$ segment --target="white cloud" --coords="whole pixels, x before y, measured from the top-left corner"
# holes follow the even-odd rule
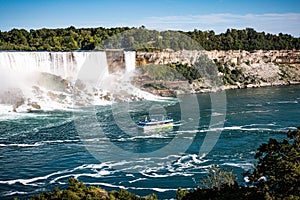
[[[213,30],[217,32],[224,32],[228,28],[232,28],[243,29],[249,27],[251,27],[258,31],[264,31],[270,33],[279,33],[279,32],[291,34],[295,36],[300,36],[300,13],[286,13],[280,14],[276,13],[256,14],[247,14],[243,15],[227,13],[221,13],[219,14],[197,15],[175,16],[169,16],[157,17],[153,16],[141,21],[140,23],[145,25],[147,28],[165,30],[163,29],[191,30],[195,29],[204,30]]]

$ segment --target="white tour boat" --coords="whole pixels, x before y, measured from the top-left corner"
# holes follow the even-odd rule
[[[151,118],[145,117],[144,119],[139,121],[138,125],[137,125],[139,129],[149,129],[164,128],[168,128],[173,127],[174,123],[173,124],[173,119],[168,117],[156,118]]]

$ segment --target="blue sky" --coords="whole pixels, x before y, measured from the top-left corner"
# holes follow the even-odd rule
[[[253,0],[249,1],[243,0],[208,0],[204,1],[200,0],[156,0],[148,1],[142,0],[138,1],[120,0],[50,0],[0,0],[0,31],[6,31],[15,28],[24,28],[28,30],[42,28],[61,28],[68,27],[72,25],[76,27],[112,27],[121,26],[138,27],[144,24],[148,29],[167,30],[165,29],[182,30],[213,30],[218,33],[225,32],[227,28],[233,28],[242,29],[250,26],[258,31],[263,31],[271,33],[277,33],[281,32],[291,34],[298,37],[300,36],[300,1],[296,0]]]

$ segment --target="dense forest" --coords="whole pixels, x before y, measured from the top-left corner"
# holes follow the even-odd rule
[[[276,35],[263,32],[258,32],[251,28],[247,28],[242,30],[228,29],[225,33],[217,34],[213,31],[206,31],[196,30],[187,32],[179,31],[164,31],[160,32],[155,30],[147,30],[144,26],[137,28],[122,27],[110,28],[76,28],[72,26],[67,28],[49,29],[44,28],[42,29],[28,31],[24,29],[13,29],[9,31],[0,31],[0,50],[43,51],[59,51],[82,50],[92,50],[105,48],[109,48],[107,47],[152,51],[151,50],[171,48],[175,50],[186,49],[199,49],[199,46],[207,50],[251,50],[262,49],[267,50],[296,49],[300,49],[300,39],[287,34],[280,33]],[[119,35],[119,37],[114,36]]]

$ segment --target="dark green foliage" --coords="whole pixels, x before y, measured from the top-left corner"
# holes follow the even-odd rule
[[[230,187],[236,184],[236,175],[234,175],[232,170],[228,172],[226,169],[223,169],[221,168],[217,165],[210,167],[207,178],[203,180],[202,186],[206,188],[214,189],[215,188],[219,190],[225,186]]]
[[[226,64],[224,65],[220,64],[222,63],[216,62],[216,64],[218,67],[218,71],[222,73],[223,73],[223,83],[225,84],[232,85],[236,85],[236,82],[242,82],[246,79],[244,77],[241,69],[236,69],[238,68],[231,70]]]
[[[181,200],[186,196],[188,196],[186,195],[190,192],[186,189],[186,190],[181,189],[183,188],[178,188],[178,190],[176,192],[176,198],[177,200]]]
[[[205,55],[203,55],[198,58],[198,59],[194,64],[195,69],[196,67],[196,77],[192,77],[194,78],[193,80],[197,79],[200,77],[207,80],[209,83],[210,81],[211,86],[218,86],[222,85],[222,81],[218,76],[218,66]]]
[[[166,66],[160,65],[155,65],[153,64],[141,66],[140,69],[141,74],[146,75],[152,80],[161,81],[187,81],[191,83],[195,80],[205,80],[210,83],[211,86],[218,86],[222,85],[222,79],[218,75],[218,69],[215,63],[214,63],[205,55],[201,55],[198,59],[194,64],[190,66],[186,64],[178,63],[173,63]],[[220,64],[219,65],[220,67],[224,67]]]
[[[257,32],[252,28],[247,28],[242,30],[232,29],[227,29],[226,33],[222,33],[218,35],[215,34],[214,31],[202,31],[195,29],[194,31],[190,31],[185,33],[186,34],[200,43],[203,48],[207,50],[247,50],[256,50],[260,49],[267,50],[295,49],[300,49],[300,38],[296,38],[291,36],[291,35],[279,33],[278,35],[275,35],[263,32]]]
[[[230,85],[236,85],[236,82],[232,79],[230,74],[226,74],[223,79],[224,79],[224,83]]]
[[[133,28],[129,30],[120,34],[115,35],[111,37],[102,44],[96,47],[98,49],[106,48],[119,49],[143,51],[149,52],[157,50],[167,49],[180,50],[184,49],[189,50],[200,50],[201,48],[199,44],[186,35],[176,31],[164,31],[160,32],[155,30],[150,30],[139,28]]]
[[[146,83],[148,84],[144,84],[143,87],[147,89],[148,88],[152,90],[164,90],[168,89],[166,86],[161,83]]]
[[[151,65],[146,65],[142,66],[139,68],[141,73],[143,74],[147,74],[152,80],[156,80],[171,81],[181,78],[179,73],[174,69],[173,65],[169,66],[158,65],[150,64]]]
[[[62,199],[79,200],[157,200],[156,195],[152,194],[149,195],[145,197],[140,197],[127,191],[127,190],[122,189],[119,191],[115,191],[108,192],[100,188],[101,187],[91,186],[87,187],[84,183],[80,182],[76,179],[74,178],[70,178],[68,182],[69,183],[69,187],[67,189],[63,190],[59,190],[58,188],[54,188],[54,192],[45,192],[41,194],[36,195],[30,198],[32,200],[58,200]]]
[[[225,33],[215,34],[214,31],[204,31],[196,30],[187,32],[179,31],[164,31],[160,32],[153,30],[148,30],[143,27],[137,28],[122,27],[110,28],[76,28],[72,26],[64,29],[41,29],[28,31],[24,29],[13,29],[9,31],[0,32],[0,50],[19,50],[32,51],[41,50],[54,51],[87,50],[91,50],[105,48],[123,48],[129,50],[133,50],[150,51],[170,48],[174,50],[199,50],[203,49],[210,50],[227,50],[236,49],[249,50],[262,49],[267,50],[296,49],[300,49],[300,38],[295,38],[290,35],[281,33],[277,35],[261,32],[257,32],[251,28],[247,28],[243,30],[229,29]]]
[[[181,80],[188,80],[190,84],[193,80],[195,80],[201,78],[201,75],[199,70],[194,66],[189,66],[185,64],[177,63],[175,64],[171,64],[170,67],[172,67],[179,75],[176,76],[180,77],[180,76],[182,77]]]
[[[199,187],[193,191],[189,193],[188,191],[183,190],[179,188],[176,193],[176,198],[177,200],[188,199],[238,199],[242,196],[247,199],[246,196],[247,198],[248,193],[240,190],[240,188],[237,183],[236,180],[236,175],[234,175],[232,170],[228,172],[226,169],[221,168],[217,165],[213,165],[215,166],[210,167],[208,171],[208,174],[206,179],[202,180],[201,187]],[[235,191],[239,189],[241,194],[240,194]],[[242,192],[245,192],[245,194],[242,194]]]
[[[230,74],[230,78],[234,81],[236,82],[240,81],[243,77],[242,70],[240,69],[235,69],[231,70]]]
[[[187,80],[190,82],[197,79],[201,78],[201,75],[199,70],[194,66],[189,66],[185,64],[179,63],[174,63],[167,66],[155,65],[145,65],[141,67],[140,68],[142,74],[147,74],[152,80],[173,81],[183,81]]]
[[[258,163],[254,171],[250,176],[250,180],[255,184],[259,191],[263,192],[265,196],[268,196],[274,198],[292,197],[296,197],[300,198],[300,126],[297,130],[291,131],[287,133],[288,138],[280,142],[275,139],[270,139],[267,144],[263,144],[259,147],[258,152],[254,157],[258,159]],[[266,177],[266,181],[258,181],[262,176]]]
[[[131,28],[126,27],[108,28],[110,29],[102,28],[83,28],[77,29],[72,26],[64,29],[41,29],[35,30],[31,29],[29,32],[23,29],[13,29],[10,31],[5,32],[1,32],[0,37],[0,50],[17,50],[34,51],[38,50],[57,51],[65,51],[82,49],[83,50],[92,50],[99,44],[104,40],[114,35],[130,29]]]
[[[252,187],[241,187],[236,184],[232,186],[225,186],[219,189],[215,188],[211,188],[207,189],[198,188],[191,192],[186,194],[182,199],[183,200],[264,200],[265,198],[259,193],[257,193],[256,188]]]
[[[119,193],[118,191],[112,191],[111,194],[117,199],[130,199],[135,200],[140,199],[140,198],[133,194],[123,189],[120,189]]]

